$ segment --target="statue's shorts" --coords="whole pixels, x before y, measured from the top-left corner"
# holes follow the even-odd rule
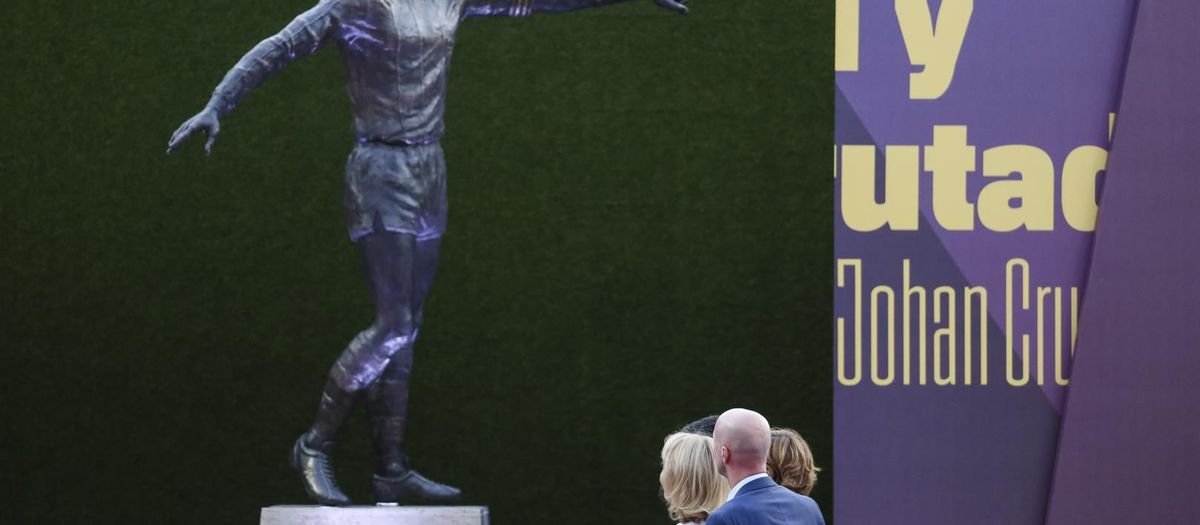
[[[408,145],[396,145],[372,142],[359,142],[349,156],[346,168],[344,203],[350,239],[356,241],[370,233],[380,230],[414,235],[418,241],[440,237],[445,231],[447,206],[446,191],[446,167],[442,149],[439,143]]]

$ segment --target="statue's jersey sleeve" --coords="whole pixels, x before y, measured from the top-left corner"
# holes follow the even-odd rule
[[[227,114],[252,90],[272,74],[299,58],[313,54],[319,49],[334,35],[346,8],[347,0],[320,0],[318,4],[298,16],[281,31],[259,43],[237,62],[214,91],[208,106],[216,109],[221,116]]]
[[[462,4],[462,17],[467,18],[477,16],[525,16],[539,12],[548,12],[553,13],[570,11],[592,7],[598,7],[622,2],[626,0],[460,0]]]

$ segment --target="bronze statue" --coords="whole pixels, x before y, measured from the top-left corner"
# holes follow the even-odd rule
[[[375,321],[351,341],[331,368],[312,428],[295,440],[291,464],[301,474],[307,493],[320,504],[341,506],[351,503],[336,482],[331,457],[334,436],[359,395],[365,391],[377,458],[372,488],[377,503],[454,501],[461,495],[459,489],[429,480],[410,468],[403,444],[413,346],[422,323],[422,304],[433,282],[446,215],[445,166],[439,140],[442,135],[448,66],[459,22],[476,16],[523,16],[538,12],[562,12],[617,3],[625,0],[321,0],[278,33],[258,44],[229,71],[203,110],[185,122],[169,140],[168,154],[197,131],[207,134],[206,152],[210,154],[220,128],[219,120],[272,73],[334,41],[341,49],[353,108],[356,144],[346,162],[344,202],[350,237],[360,249],[376,310]],[[658,5],[682,14],[687,13],[686,0],[654,0]]]

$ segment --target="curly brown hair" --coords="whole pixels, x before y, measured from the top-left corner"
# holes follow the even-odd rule
[[[797,431],[787,428],[777,428],[771,430],[771,442],[767,462],[767,473],[775,482],[799,494],[808,495],[812,492],[817,480],[817,474],[820,470],[814,463],[812,453],[807,443]]]

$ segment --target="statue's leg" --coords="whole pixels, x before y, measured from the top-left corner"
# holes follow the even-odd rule
[[[410,375],[413,361],[413,343],[423,321],[423,306],[436,274],[440,243],[439,237],[417,241],[414,269],[414,293],[412,299],[412,307],[414,322],[414,340],[405,348],[396,353],[384,372],[367,391],[367,409],[371,424],[377,462],[373,485],[376,501],[382,503],[410,502],[433,503],[455,501],[461,493],[454,487],[434,482],[411,470],[403,447],[409,396]]]
[[[371,425],[376,455],[376,473],[381,476],[398,476],[408,471],[407,456],[403,450],[404,434],[406,426],[410,378],[413,362],[415,337],[410,344],[396,353],[382,374],[367,390],[367,410]],[[414,335],[418,334],[422,323],[424,302],[432,285],[436,270],[440,241],[439,237],[417,242],[414,269],[414,293],[412,299],[415,326]]]
[[[402,361],[411,361],[411,344],[416,332],[413,313],[415,248],[414,235],[379,231],[364,237],[358,241],[376,310],[375,322],[356,336],[342,353],[330,371],[313,425],[297,442],[293,454],[294,465],[303,475],[307,492],[321,504],[343,505],[349,502],[336,483],[330,458],[336,433],[351,410],[357,395],[378,379],[395,355]]]

